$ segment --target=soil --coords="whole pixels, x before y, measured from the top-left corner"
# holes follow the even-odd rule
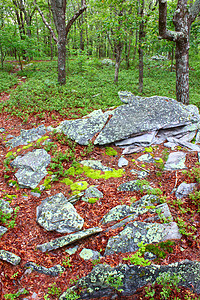
[[[56,232],[48,232],[36,222],[36,207],[47,197],[61,192],[68,198],[71,192],[70,188],[63,183],[53,182],[50,190],[44,190],[39,198],[32,196],[30,189],[17,189],[8,185],[8,180],[15,180],[14,173],[5,171],[4,160],[9,149],[5,145],[5,141],[3,137],[9,135],[18,136],[21,129],[30,129],[41,124],[55,127],[65,118],[54,111],[41,116],[37,115],[31,115],[26,123],[17,117],[5,112],[0,115],[0,127],[6,128],[5,135],[1,134],[0,145],[0,194],[0,198],[7,200],[6,195],[15,195],[11,203],[11,207],[19,206],[14,228],[10,228],[0,239],[0,248],[11,252],[21,257],[20,265],[14,266],[0,260],[0,299],[5,299],[4,294],[15,293],[20,289],[24,288],[30,292],[26,295],[20,296],[16,299],[34,299],[44,299],[44,295],[48,293],[48,289],[54,284],[63,292],[78,279],[88,274],[93,268],[92,261],[85,261],[78,255],[84,247],[99,251],[103,254],[109,237],[117,234],[123,228],[105,232],[106,226],[102,226],[103,232],[97,235],[78,242],[79,247],[77,252],[69,257],[65,251],[65,247],[46,253],[37,250],[35,246],[64,235]],[[182,235],[181,240],[176,240],[171,253],[167,253],[166,257],[155,262],[164,265],[182,261],[186,259],[200,261],[200,217],[198,208],[189,197],[183,199],[181,206],[181,211],[176,199],[173,189],[177,187],[184,181],[188,183],[195,181],[181,171],[161,171],[152,163],[146,163],[144,168],[138,161],[133,162],[132,159],[137,159],[142,153],[126,155],[126,159],[130,162],[125,168],[125,174],[120,178],[111,178],[107,180],[85,178],[82,174],[80,180],[86,180],[89,185],[98,185],[98,188],[105,196],[94,204],[86,203],[80,200],[75,205],[76,210],[85,220],[83,229],[99,226],[102,218],[109,210],[117,205],[124,204],[130,205],[134,196],[136,201],[144,195],[140,192],[117,192],[117,188],[122,182],[137,179],[129,170],[145,168],[150,170],[149,175],[146,179],[154,187],[162,190],[175,221],[178,217],[182,218],[188,231],[191,225],[195,227],[195,239],[189,235]],[[110,145],[118,152],[117,156],[106,156],[104,147],[96,147],[83,159],[99,159],[103,165],[118,169],[117,163],[123,149]],[[59,277],[51,277],[34,271],[28,272],[24,265],[29,261],[49,268],[57,264],[63,265],[65,259],[69,258],[69,264],[65,266],[66,270]],[[120,263],[124,263],[123,258],[131,254],[117,254],[101,258],[100,262],[115,266]],[[181,299],[198,299],[198,296],[188,289],[180,288],[180,292],[174,291],[170,299],[177,296]],[[187,154],[186,165],[188,170],[192,169],[198,161],[197,152],[191,152],[183,149]],[[144,288],[138,290],[136,294],[129,297],[116,296],[116,298],[106,297],[101,299],[147,299]],[[58,150],[63,152],[69,147],[57,140],[56,135],[50,138],[58,145]],[[154,156],[162,157],[164,148],[162,144],[153,151]],[[160,295],[162,287],[157,284],[154,299],[162,299]],[[76,145],[76,158],[80,157],[80,152],[84,150],[83,146]],[[9,97],[9,93],[2,93],[0,97],[0,101],[4,101]],[[20,155],[36,148],[32,147],[21,151]],[[49,299],[58,299],[57,295],[49,295]],[[65,164],[65,168],[70,168],[71,161]],[[145,216],[137,218],[141,221]],[[9,179],[3,176],[9,174]],[[182,213],[184,208],[187,213]],[[11,150],[15,152],[16,148]]]

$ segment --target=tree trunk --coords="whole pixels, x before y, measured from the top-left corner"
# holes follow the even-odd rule
[[[191,25],[199,14],[200,10],[200,0],[195,0],[197,1],[191,3],[190,7],[188,8],[187,0],[178,0],[177,7],[174,13],[173,22],[175,27],[175,31],[171,31],[167,29],[167,0],[159,0],[159,32],[160,38],[176,42],[175,60],[176,58],[176,91],[177,101],[181,102],[185,104],[189,104],[189,37]]]
[[[176,62],[176,93],[177,101],[181,102],[185,104],[189,104],[189,41],[184,42],[184,41],[180,42],[176,42],[176,50],[175,54]]]
[[[143,46],[145,34],[144,27],[144,19],[143,21],[144,13],[144,0],[142,0],[140,4],[140,10],[139,14],[141,18],[140,24],[139,27],[139,50],[138,48],[139,56],[139,92],[142,93],[143,91],[143,57],[144,55]]]
[[[121,42],[117,42],[119,43],[115,46],[114,56],[115,54],[115,70],[114,83],[117,83],[118,81],[119,68],[120,66],[121,60],[122,46],[123,46]]]

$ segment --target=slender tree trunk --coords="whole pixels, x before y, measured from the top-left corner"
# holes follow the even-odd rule
[[[139,50],[138,48],[139,56],[139,92],[142,93],[143,91],[143,59],[144,53],[143,46],[145,34],[144,27],[144,22],[143,18],[144,10],[144,0],[141,0],[140,6],[139,10],[140,8],[139,16],[140,14],[141,19],[139,27]]]
[[[181,102],[185,104],[189,104],[189,40],[185,42],[184,41],[176,43],[176,49],[175,53],[176,63],[176,93],[177,101]]]
[[[119,66],[120,68],[121,58],[122,48],[122,44],[120,41],[115,47],[115,69],[114,82],[116,83],[118,82]]]

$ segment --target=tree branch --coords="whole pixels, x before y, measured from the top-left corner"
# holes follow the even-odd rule
[[[79,10],[68,22],[66,28],[66,39],[67,37],[67,36],[71,27],[78,17],[85,11],[87,7],[85,1],[83,1],[83,5]]]
[[[34,4],[39,13],[40,14],[45,25],[49,30],[52,36],[53,40],[57,43],[58,43],[58,40],[53,30],[46,20],[44,16],[42,11],[41,11],[39,7],[36,3],[36,0],[34,0]]]
[[[200,0],[196,0],[194,4],[192,6],[190,10],[190,19],[191,23],[193,23],[198,15],[199,15],[200,11]]]
[[[177,41],[182,39],[186,36],[183,35],[185,34],[181,32],[171,31],[166,28],[167,24],[167,0],[159,0],[159,37],[160,39],[164,39],[176,42]]]

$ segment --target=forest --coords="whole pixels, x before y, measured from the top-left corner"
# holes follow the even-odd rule
[[[198,110],[200,106],[200,1],[172,0],[0,0],[0,222],[0,299],[51,300],[100,299],[104,300],[117,299],[138,300],[167,299],[185,300],[200,299],[200,202],[200,118]],[[120,124],[129,125],[129,114],[134,101],[140,103],[153,103],[149,110],[143,106],[148,128],[151,124],[151,114],[159,120],[156,134],[166,129],[169,143],[180,138],[179,143],[168,146],[164,142],[156,144],[152,141],[130,152],[124,151],[120,143],[124,138],[115,138],[118,143],[112,142],[97,144],[96,140],[118,112],[125,111]],[[171,228],[175,231],[165,239],[147,239],[142,226],[141,233],[146,237],[141,241],[139,230],[131,240],[138,238],[136,248],[109,254],[109,244],[113,237],[118,237],[136,223],[155,228]],[[176,167],[167,169],[169,158],[175,154],[183,155]],[[84,124],[91,120],[91,134],[88,142],[80,142],[87,130]],[[164,109],[159,101],[164,104],[169,103],[169,113],[163,122]],[[174,117],[184,110],[175,128],[172,136]],[[64,238],[72,240],[56,248],[50,248]],[[68,217],[73,226],[65,231],[62,227]],[[119,189],[126,183],[134,185],[133,189]],[[139,276],[131,282],[130,272],[134,272]],[[181,140],[183,132],[190,137],[186,142]],[[191,107],[191,114],[185,118],[186,107]],[[126,137],[138,138],[137,132]],[[42,215],[47,217],[48,222],[41,221]],[[152,281],[147,278],[145,274],[152,274]],[[59,221],[61,229],[54,229]],[[102,119],[104,124],[96,130]],[[182,185],[186,185],[185,190],[180,192]],[[71,133],[67,125],[72,124]],[[23,178],[18,177],[21,169]]]

